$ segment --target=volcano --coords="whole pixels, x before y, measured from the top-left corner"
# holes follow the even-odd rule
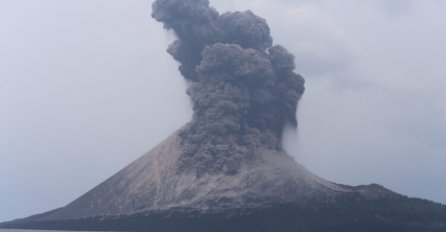
[[[194,172],[179,175],[177,168],[180,156],[184,153],[178,133],[176,132],[167,139],[119,172],[65,207],[41,214],[0,224],[0,228],[99,231],[179,231],[203,232],[208,231],[258,231],[262,232],[277,231],[341,231],[409,231],[438,232],[446,230],[446,207],[426,200],[409,198],[391,191],[377,184],[353,187],[332,183],[315,175],[300,165],[285,153],[261,147],[255,151],[256,158],[241,166],[237,174],[206,174],[200,177]]]
[[[191,121],[144,155],[90,191],[66,206],[49,212],[0,224],[2,228],[81,230],[198,232],[203,231],[253,231],[260,232],[283,231],[340,231],[344,232],[353,231],[446,231],[446,207],[426,200],[408,198],[376,184],[353,187],[334,183],[317,176],[299,164],[285,152],[282,146],[282,136],[285,125],[297,126],[296,112],[299,101],[305,90],[303,77],[295,72],[294,56],[283,47],[274,45],[267,22],[250,11],[220,13],[210,6],[208,0],[158,0],[153,3],[152,17],[174,32],[177,38],[167,50],[180,64],[179,71],[188,83],[187,92],[191,99],[194,113]]]

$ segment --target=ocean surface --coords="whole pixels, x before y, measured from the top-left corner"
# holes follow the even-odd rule
[[[65,231],[49,230],[28,230],[12,229],[0,229],[0,232],[71,232],[69,231]],[[75,231],[78,232],[80,231]]]

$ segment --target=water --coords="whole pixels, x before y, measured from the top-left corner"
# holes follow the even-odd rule
[[[54,232],[56,231],[40,230],[29,230],[13,229],[0,229],[0,232]]]
[[[0,229],[0,232],[73,232],[75,231],[66,231],[50,230],[30,230],[14,229]],[[80,232],[81,231],[77,231],[75,232]]]

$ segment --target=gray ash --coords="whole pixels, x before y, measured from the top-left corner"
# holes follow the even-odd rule
[[[294,72],[295,67],[293,55],[280,45],[273,46],[273,42],[267,22],[250,11],[219,14],[214,8],[210,7],[208,0],[158,0],[153,3],[152,17],[163,23],[165,28],[175,31],[177,38],[169,47],[168,51],[180,64],[180,72],[189,83],[187,92],[193,103],[193,119],[179,134],[184,151],[178,163],[178,172],[195,171],[198,175],[223,173],[229,175],[235,175],[243,163],[255,158],[254,150],[259,147],[281,150],[281,135],[286,122],[297,126],[296,113],[298,102],[304,91],[304,79]]]

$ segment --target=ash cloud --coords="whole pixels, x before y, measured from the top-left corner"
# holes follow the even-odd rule
[[[240,12],[229,12],[221,14],[211,7],[208,0],[158,0],[153,3],[152,17],[163,23],[165,28],[175,32],[177,39],[169,46],[168,51],[180,64],[180,72],[189,83],[187,92],[193,103],[193,119],[179,134],[184,151],[178,163],[178,171],[195,171],[198,176],[222,173],[229,175],[235,175],[243,163],[255,158],[254,151],[260,147],[281,150],[281,135],[286,122],[297,126],[296,113],[298,102],[304,91],[304,79],[295,72],[294,56],[283,47],[278,45],[273,46],[273,42],[267,22],[250,11]]]

